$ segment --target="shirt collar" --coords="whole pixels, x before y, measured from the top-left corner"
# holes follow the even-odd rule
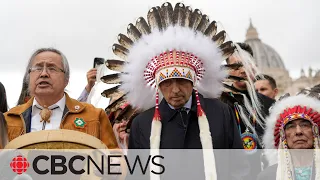
[[[189,110],[191,109],[192,101],[192,94],[189,99],[185,105],[183,107]],[[169,107],[174,110],[176,109],[168,103]]]
[[[58,108],[61,109],[63,113],[65,107],[66,101],[66,97],[64,93],[64,96],[56,103],[48,107],[50,109],[52,109],[56,107],[60,107]],[[32,111],[34,110],[35,106],[39,107],[40,108],[44,108],[37,102],[36,98],[34,98],[32,107]]]

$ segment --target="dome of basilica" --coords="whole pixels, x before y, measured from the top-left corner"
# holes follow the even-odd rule
[[[254,53],[254,59],[256,62],[257,67],[261,69],[272,68],[277,68],[285,70],[285,66],[279,54],[270,46],[264,43],[259,39],[257,31],[255,27],[253,26],[251,20],[250,23],[249,27],[247,31],[246,38],[245,42],[250,45]]]
[[[290,77],[288,70],[286,70],[284,63],[281,58],[279,54],[270,46],[262,42],[259,38],[258,33],[256,29],[250,19],[250,24],[246,34],[246,38],[245,42],[250,45],[253,51],[254,58],[253,58],[259,70],[259,73],[266,74],[274,78],[276,81],[279,92],[278,96],[279,96],[285,93],[289,93],[293,95],[307,87],[311,87],[315,85],[320,84],[320,70],[315,70],[310,68],[307,76],[303,69],[301,70],[301,74],[299,78],[294,80]]]

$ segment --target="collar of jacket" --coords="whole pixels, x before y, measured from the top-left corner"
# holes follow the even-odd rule
[[[164,98],[162,98],[164,99],[160,102],[159,107],[160,112],[161,120],[170,121],[174,118],[178,111],[170,108],[168,104]],[[193,90],[192,97],[192,103],[190,111],[196,113],[197,113],[197,109],[196,96],[194,91]],[[204,111],[205,109],[205,105],[203,96],[199,93],[198,94],[200,101],[200,103],[203,109]]]
[[[74,113],[79,113],[83,111],[85,107],[82,103],[69,97],[70,96],[66,93],[65,92],[66,98],[66,107],[63,114],[67,113],[65,112]],[[22,105],[17,106],[13,108],[9,111],[8,112],[8,116],[11,115],[20,115],[27,111],[31,107],[33,103],[34,97],[32,97],[28,102]]]
[[[235,94],[246,94],[244,95],[248,96],[248,91],[246,90],[240,90],[233,86],[233,83],[232,85],[224,84],[223,84],[225,88],[224,87],[224,92],[231,92]]]

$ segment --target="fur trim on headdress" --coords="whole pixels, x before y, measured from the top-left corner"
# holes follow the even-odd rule
[[[266,122],[266,128],[263,140],[265,147],[265,151],[266,157],[269,162],[269,166],[277,163],[277,151],[278,147],[275,146],[275,144],[279,144],[279,134],[274,133],[279,131],[275,131],[276,127],[276,124],[279,119],[283,119],[286,117],[280,117],[280,115],[287,111],[288,108],[292,108],[296,106],[301,106],[302,108],[301,110],[302,112],[305,106],[307,110],[308,109],[312,108],[312,112],[320,112],[320,104],[319,100],[303,95],[297,95],[299,96],[294,96],[283,99],[282,100],[275,103],[275,104],[270,111],[270,115],[267,117]],[[315,117],[316,116],[312,116],[311,118],[314,122],[314,120],[319,118],[319,116]],[[315,123],[319,125],[319,121]],[[288,112],[287,113],[289,116]]]

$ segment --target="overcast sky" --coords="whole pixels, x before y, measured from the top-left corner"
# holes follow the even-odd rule
[[[126,27],[130,22],[134,22],[140,16],[146,17],[147,12],[152,6],[159,5],[166,1],[154,0],[51,0],[0,0],[0,81],[6,86],[10,108],[16,103],[19,95],[24,71],[28,59],[35,49],[43,47],[54,47],[62,51],[68,58],[71,68],[71,79],[68,87],[71,97],[77,98],[86,84],[86,72],[92,67],[94,57],[113,58],[111,47],[116,40],[118,33],[126,33]],[[183,3],[194,8],[198,8],[212,20],[220,21],[233,41],[244,41],[250,18],[257,29],[261,40],[272,47],[279,53],[293,78],[299,77],[301,67],[306,69],[310,66],[315,69],[320,69],[320,64],[318,51],[320,36],[319,9],[320,5],[320,0],[210,0],[184,0]],[[174,4],[179,1],[170,1]]]

